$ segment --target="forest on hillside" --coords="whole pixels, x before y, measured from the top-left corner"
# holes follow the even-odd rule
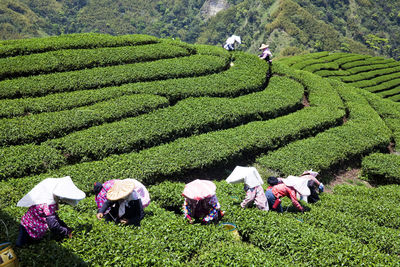
[[[382,55],[400,60],[400,6],[398,0],[377,1],[367,0],[223,0],[216,1],[202,0],[78,0],[2,0],[0,4],[0,40],[59,35],[63,34],[91,32],[106,33],[115,35],[128,34],[147,34],[164,38],[177,38],[189,43],[221,45],[228,36],[234,33],[241,36],[244,42],[240,49],[255,54],[259,45],[264,42],[268,42],[276,56],[289,56],[306,52],[329,51],[336,51]],[[214,5],[223,5],[224,8],[214,16],[209,15],[207,7]]]

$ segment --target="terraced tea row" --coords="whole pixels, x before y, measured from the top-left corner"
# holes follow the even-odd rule
[[[189,57],[166,59],[155,61],[104,67],[67,72],[56,73],[33,76],[0,81],[0,98],[10,98],[34,96],[42,96],[50,93],[74,91],[78,90],[93,89],[101,87],[121,85],[127,83],[167,79],[206,75],[222,71],[228,68],[229,58],[225,58],[205,55],[194,55]]]
[[[217,226],[187,225],[181,215],[183,182],[195,174],[204,171],[217,175],[216,170],[231,169],[233,165],[258,163],[260,167],[281,173],[298,174],[307,169],[327,171],[339,163],[355,159],[359,162],[364,155],[381,149],[397,138],[397,108],[366,91],[358,90],[276,62],[269,69],[267,63],[254,56],[238,52],[229,53],[221,48],[148,38],[128,49],[121,39],[89,40],[76,46],[71,44],[79,41],[71,36],[71,43],[49,45],[54,39],[45,39],[43,49],[33,41],[27,50],[25,58],[42,58],[41,51],[57,55],[65,49],[78,56],[80,49],[95,47],[117,47],[110,50],[120,51],[126,49],[140,51],[146,47],[171,47],[172,58],[143,62],[150,58],[141,58],[139,63],[46,74],[1,81],[3,95],[0,101],[1,119],[0,127],[7,127],[5,122],[15,122],[2,140],[9,146],[0,148],[0,215],[9,227],[12,240],[16,238],[19,219],[25,210],[15,206],[18,200],[36,184],[47,177],[71,176],[75,184],[89,196],[75,207],[62,206],[59,215],[75,230],[72,238],[61,243],[53,241],[47,235],[40,245],[17,250],[21,262],[88,265],[227,265],[233,262],[239,265],[255,264],[288,266],[295,265],[399,265],[397,238],[380,239],[385,236],[398,234],[398,200],[391,198],[385,203],[375,201],[375,197],[398,190],[394,187],[362,195],[361,190],[353,192],[354,197],[345,195],[346,186],[331,196],[321,195],[322,199],[318,205],[308,205],[305,214],[289,212],[284,214],[266,213],[253,209],[242,210],[235,199],[244,197],[243,186],[217,182],[217,194],[226,213],[222,221],[235,223],[241,236],[239,240]],[[136,178],[149,188],[152,200],[140,228],[105,224],[95,218],[95,203],[91,193],[94,182],[113,179]],[[332,65],[317,68],[335,69],[339,65],[363,60],[357,55],[350,59],[344,54],[310,54],[302,64],[306,68],[316,68],[312,61],[332,60]],[[380,214],[377,218],[358,202],[368,195],[367,203]],[[15,40],[3,46],[17,46],[22,44]],[[34,251],[47,250],[39,258]],[[13,83],[16,87],[8,92],[5,88]],[[227,177],[209,177],[218,181]],[[364,231],[373,228],[375,235]],[[5,239],[4,233],[0,233],[0,239]],[[285,209],[290,204],[284,200]]]
[[[129,94],[152,94],[166,96],[172,104],[179,100],[191,97],[209,96],[226,97],[232,97],[262,90],[266,87],[266,78],[265,73],[267,70],[266,64],[256,58],[243,54],[236,54],[233,62],[235,65],[227,70],[219,73],[198,77],[192,77],[149,82],[131,83],[116,87],[106,87],[93,90],[83,90],[70,92],[50,94],[42,97],[32,98],[4,99],[0,100],[0,117],[7,117],[20,116],[28,113],[34,113],[58,111],[77,107],[84,106]],[[201,54],[208,54],[217,56],[219,53],[213,49],[205,49],[200,47],[197,51]],[[223,57],[230,56],[226,53],[222,53]]]
[[[14,40],[0,41],[0,57],[6,57],[24,55],[35,53],[39,53],[64,49],[81,49],[86,48],[109,47],[114,47],[132,45],[141,45],[155,43],[159,42],[159,39],[155,37],[147,35],[133,35],[113,36],[106,34],[89,33],[85,34],[73,34],[44,38],[37,38]]]
[[[400,63],[392,59],[385,59],[381,57],[374,57],[362,55],[357,55],[341,53],[328,54],[327,52],[322,52],[301,56],[297,56],[282,60],[282,62],[294,68],[312,72],[318,75],[339,80],[352,86],[361,88],[378,94],[384,97],[390,97],[390,99],[395,100],[399,99],[400,89],[399,83],[400,73]]]
[[[189,56],[192,51],[176,45],[169,45],[166,43],[158,43],[156,44],[142,45],[111,48],[83,49],[61,50],[37,54],[4,58],[0,58],[0,79],[11,78],[15,78],[21,76],[29,76],[48,73],[78,70],[87,68],[100,67],[150,61],[161,59],[178,57]]]

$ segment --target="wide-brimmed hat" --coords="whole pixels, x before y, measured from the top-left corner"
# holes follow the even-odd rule
[[[70,176],[59,178],[47,178],[42,181],[38,184],[21,199],[19,201],[16,206],[23,207],[29,207],[33,205],[42,204],[46,204],[50,205],[56,203],[55,196],[58,198],[63,200],[69,204],[76,205],[80,200],[84,199],[86,195],[83,191],[76,187],[72,180]]]
[[[129,195],[135,188],[135,184],[133,180],[131,179],[126,179],[122,180],[117,180],[115,181],[113,186],[111,187],[107,193],[107,199],[113,201],[123,199]]]
[[[304,171],[301,176],[306,175],[310,175],[314,177],[318,176],[319,173],[311,170],[306,170],[308,171]]]
[[[262,50],[269,47],[270,46],[266,44],[262,44],[260,48],[258,49],[261,50]]]

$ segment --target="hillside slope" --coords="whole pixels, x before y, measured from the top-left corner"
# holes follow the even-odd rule
[[[188,0],[160,1],[96,0],[77,0],[73,1],[39,0],[32,1],[24,0],[4,0],[0,5],[0,12],[2,16],[0,23],[0,39],[9,39],[86,32],[94,32],[114,34],[148,34],[160,37],[169,37],[178,38],[188,43],[222,44],[227,37],[234,33],[242,36],[244,43],[240,48],[246,52],[256,53],[260,43],[269,42],[276,57],[307,52],[328,51],[339,51],[368,54],[378,54],[398,59],[400,52],[399,48],[400,40],[398,36],[400,19],[399,15],[400,9],[395,1],[350,0],[346,1],[296,0],[238,0],[222,1]]]
[[[197,45],[145,35],[72,34],[55,37],[4,41],[0,47],[0,146],[0,218],[9,231],[0,231],[0,242],[16,240],[21,217],[27,209],[15,206],[18,200],[44,178],[69,176],[88,196],[75,207],[60,204],[59,217],[74,229],[72,239],[57,241],[48,233],[40,243],[15,250],[23,265],[55,266],[140,265],[184,266],[215,265],[249,265],[253,264],[286,266],[299,265],[316,266],[339,265],[399,265],[400,240],[399,177],[398,160],[388,148],[391,142],[398,142],[399,109],[396,103],[333,79],[324,79],[307,71],[288,66],[289,58],[269,65],[254,55],[238,51],[230,53],[218,46]],[[304,213],[296,212],[288,198],[282,201],[286,213],[264,212],[252,207],[243,210],[237,201],[245,197],[242,184],[228,184],[224,181],[236,165],[258,166],[265,182],[268,175],[299,175],[308,168],[320,172],[319,178],[327,187],[337,171],[362,166],[366,160],[368,179],[375,183],[392,184],[376,188],[360,186],[340,186],[332,188],[333,193],[321,193],[321,201],[315,204],[300,202],[306,208]],[[115,179],[136,178],[150,189],[151,201],[140,227],[116,225],[97,220],[93,189],[93,183]],[[217,186],[217,195],[226,214],[221,221],[236,224],[239,236],[224,230],[221,225],[188,224],[181,214],[183,184],[196,178],[212,180]],[[386,170],[387,155],[393,168],[391,173],[374,172],[369,170]],[[334,54],[329,57],[340,59],[344,54]]]

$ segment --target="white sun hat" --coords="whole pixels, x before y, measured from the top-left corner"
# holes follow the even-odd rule
[[[232,173],[230,174],[226,180],[226,182],[231,183],[236,183],[243,182],[251,188],[261,185],[264,183],[260,175],[255,167],[248,167],[236,166]]]
[[[22,207],[29,207],[33,205],[44,204],[50,205],[56,203],[54,195],[62,199],[69,204],[75,205],[86,196],[84,192],[77,188],[70,177],[70,176],[59,178],[47,178],[40,182],[21,199],[18,201],[17,206]]]

